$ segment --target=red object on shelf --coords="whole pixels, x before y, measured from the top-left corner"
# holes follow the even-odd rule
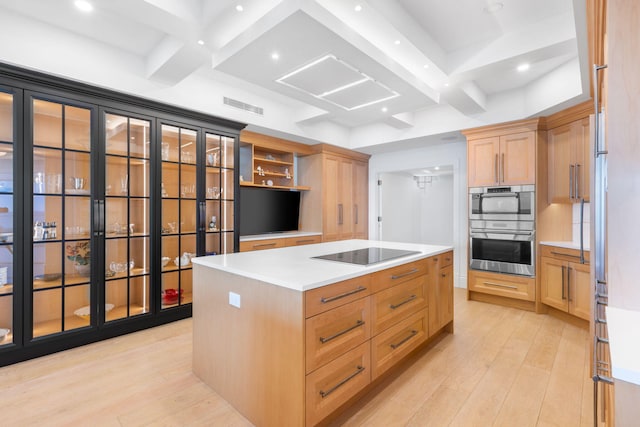
[[[179,296],[181,301],[182,300],[184,289],[180,290],[179,294],[178,295],[178,290],[173,288],[169,288],[162,291],[162,303],[166,305],[179,303],[178,302],[178,298]]]

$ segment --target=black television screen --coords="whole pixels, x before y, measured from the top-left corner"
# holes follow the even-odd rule
[[[300,203],[300,192],[284,190],[249,187],[240,187],[240,236],[298,230]]]

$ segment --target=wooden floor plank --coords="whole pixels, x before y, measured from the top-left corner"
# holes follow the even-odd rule
[[[467,300],[465,290],[455,289],[455,334],[443,337],[382,388],[366,396],[337,421],[336,425],[355,426],[414,427],[460,425],[497,426],[590,425],[592,414],[592,385],[589,375],[589,343],[588,332],[553,317]],[[0,369],[0,401],[5,409],[0,418],[2,425],[31,426],[97,426],[101,427],[146,426],[219,426],[243,427],[252,425],[223,399],[192,374],[192,324],[190,318],[178,322],[5,367]]]

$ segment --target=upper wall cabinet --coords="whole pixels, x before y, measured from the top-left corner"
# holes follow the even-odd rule
[[[548,135],[548,156],[549,170],[548,193],[549,203],[576,203],[583,199],[589,202],[590,182],[590,130],[589,115],[593,109],[591,101],[568,109],[549,117],[547,123],[549,128]]]
[[[536,178],[536,146],[537,136],[535,123],[537,119],[529,122],[521,122],[463,131],[468,141],[468,187],[535,184]]]

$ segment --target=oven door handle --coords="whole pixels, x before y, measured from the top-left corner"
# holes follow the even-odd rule
[[[519,198],[519,193],[511,192],[503,192],[499,193],[485,193],[480,196],[483,198],[488,198],[507,197],[512,197]]]
[[[477,237],[473,235],[476,234],[504,234],[521,235],[525,235],[534,236],[535,232],[536,231],[521,231],[499,230],[492,230],[476,229],[472,229],[471,228],[470,233],[472,237]],[[481,236],[476,236],[479,237]]]

